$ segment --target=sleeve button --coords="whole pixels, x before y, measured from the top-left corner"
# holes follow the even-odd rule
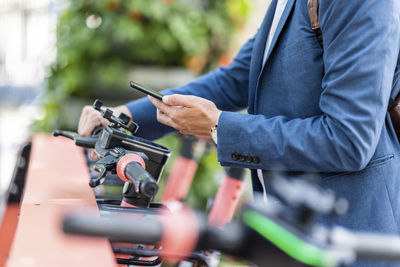
[[[253,158],[250,156],[246,156],[246,160],[249,164],[250,163],[253,161]]]
[[[253,162],[257,164],[261,162],[260,161],[259,157],[254,157],[253,160]]]
[[[241,159],[239,160],[243,162],[247,159],[246,158],[244,155],[240,155],[239,159]]]
[[[235,153],[233,153],[232,156],[232,160],[237,161],[238,159],[238,155]]]

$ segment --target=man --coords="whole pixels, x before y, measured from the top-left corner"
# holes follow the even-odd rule
[[[323,49],[310,26],[306,0],[273,0],[258,33],[243,46],[232,64],[218,69],[180,88],[164,91],[165,94],[175,94],[163,98],[162,102],[155,99],[143,99],[118,107],[117,111],[129,111],[135,121],[141,126],[138,135],[151,139],[155,139],[175,130],[188,134],[209,135],[211,130],[217,133],[218,159],[222,165],[251,168],[254,189],[260,191],[268,189],[269,171],[285,171],[290,178],[303,173],[318,173],[322,178],[322,186],[332,188],[337,194],[349,200],[350,208],[348,214],[338,219],[330,221],[356,230],[376,231],[399,234],[400,193],[399,144],[394,133],[387,110],[389,97],[398,95],[400,88],[400,2],[396,0],[319,0],[319,16],[323,40]],[[103,122],[87,107],[83,113],[79,128],[81,134],[88,135],[93,128]],[[381,263],[370,265],[359,263],[363,266],[398,266]],[[248,114],[232,112],[248,108]],[[97,117],[91,122],[91,116]]]

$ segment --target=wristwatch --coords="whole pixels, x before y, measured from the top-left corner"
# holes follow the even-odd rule
[[[217,124],[211,128],[210,133],[211,140],[215,143],[216,146],[217,144],[217,127],[218,125]]]

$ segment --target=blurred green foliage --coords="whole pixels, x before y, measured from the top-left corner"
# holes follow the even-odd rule
[[[118,94],[118,89],[126,87],[130,79],[129,73],[133,66],[145,66],[180,67],[187,68],[199,74],[209,71],[221,63],[226,63],[226,54],[235,35],[244,25],[251,6],[252,0],[105,0],[69,0],[66,8],[59,17],[57,28],[57,56],[55,61],[50,67],[43,100],[42,119],[33,124],[36,131],[51,131],[57,128],[66,129],[65,119],[68,113],[72,113],[70,102],[75,102],[77,98],[83,98],[85,103],[89,104],[105,90]],[[215,149],[201,159],[187,202],[192,206],[204,211],[209,198],[215,195],[218,185],[224,174],[223,168],[217,164],[217,154]],[[162,191],[162,185],[169,173],[175,157],[179,151],[181,140],[177,135],[171,135],[159,141],[173,152],[162,177],[160,191]],[[101,98],[109,105],[109,100]],[[122,103],[131,99],[121,99]]]
[[[68,97],[95,98],[100,90],[113,90],[126,87],[129,81],[128,72],[134,65],[182,66],[201,73],[216,67],[232,40],[234,33],[243,26],[250,7],[249,0],[129,0],[69,0],[67,7],[60,16],[57,27],[57,56],[55,62],[50,66],[44,98],[42,120],[36,122],[34,129],[44,131],[50,131],[56,127],[63,127],[63,105]]]

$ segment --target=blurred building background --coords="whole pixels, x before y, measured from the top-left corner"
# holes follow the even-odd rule
[[[62,65],[72,64],[70,58],[68,63],[60,61],[58,50],[62,50],[63,56],[69,53],[68,45],[76,45],[75,51],[79,51],[82,42],[77,44],[66,42],[64,38],[68,38],[64,31],[69,31],[75,22],[79,24],[79,12],[85,11],[87,15],[83,18],[88,29],[96,29],[102,23],[106,25],[106,16],[118,16],[123,13],[117,9],[131,1],[122,2],[117,0],[86,1],[60,0],[0,0],[0,195],[7,187],[12,174],[19,145],[31,135],[32,122],[36,121],[33,127],[37,130],[50,130],[54,127],[74,127],[74,125],[60,124],[60,121],[65,122],[71,121],[77,123],[76,119],[83,104],[90,104],[90,97],[80,92],[75,92],[73,86],[81,81],[75,79],[82,73],[78,70],[69,72],[64,76],[72,76],[72,80],[54,79],[64,70]],[[152,66],[150,75],[147,67],[137,67],[129,70],[129,75],[135,77],[143,83],[155,88],[175,86],[204,72],[215,67],[215,63],[226,64],[244,42],[255,33],[266,11],[270,0],[250,0],[244,1],[249,9],[242,24],[231,39],[231,44],[226,51],[218,51],[218,59],[212,57],[213,49],[207,57],[212,62],[208,65],[200,55],[191,54],[190,49],[185,50],[185,63],[182,68],[159,66]],[[150,12],[145,8],[128,14],[130,20],[141,20],[146,25],[151,24],[148,18],[155,18],[163,13],[154,6],[154,17],[145,12]],[[157,83],[149,84],[153,80],[167,81],[163,79],[154,79],[154,75],[163,75],[170,78],[170,84]],[[61,87],[69,83],[72,87],[54,88],[51,84],[58,81],[67,81],[61,82]],[[72,102],[69,97],[70,93],[77,96],[84,95],[88,98],[78,101],[74,98]],[[120,27],[126,27],[126,20],[120,20],[114,17]],[[93,35],[92,41],[98,45],[99,50],[103,49],[99,40]],[[179,7],[175,6],[170,9],[179,15]],[[74,4],[80,2],[83,6],[76,6],[81,10],[74,10]],[[109,105],[121,99],[109,99]],[[62,117],[65,113],[72,114],[72,117]],[[71,110],[69,105],[74,105],[74,111],[66,112]],[[230,10],[235,14],[241,10]],[[61,25],[59,21],[64,21],[66,26]],[[170,1],[160,1],[167,5]],[[231,9],[240,7],[240,3]],[[209,43],[210,48],[216,44]],[[201,6],[203,1],[193,1],[198,2]],[[72,19],[78,19],[71,24]],[[100,14],[104,14],[103,21]],[[165,73],[165,68],[170,71]],[[103,73],[109,70],[103,69]],[[100,8],[106,7],[105,11]],[[111,91],[111,95],[116,94]],[[150,3],[145,1],[141,3]]]
[[[44,0],[0,0],[0,7],[0,131],[0,192],[7,188],[14,166],[16,153],[21,142],[27,138],[29,134],[28,127],[36,115],[38,108],[38,97],[42,91],[44,79],[46,75],[46,67],[55,57],[55,31],[58,15],[62,9],[62,1]]]

